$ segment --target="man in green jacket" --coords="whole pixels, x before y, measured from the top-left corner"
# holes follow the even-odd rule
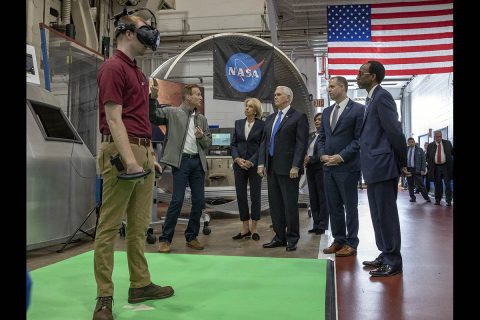
[[[150,102],[150,121],[156,125],[168,123],[168,127],[163,154],[159,162],[172,166],[173,188],[172,198],[166,214],[163,232],[159,239],[160,241],[159,252],[166,253],[170,252],[170,247],[179,215],[182,208],[187,182],[191,190],[191,196],[192,206],[188,224],[185,231],[186,245],[194,249],[201,250],[205,248],[197,239],[200,228],[200,219],[204,205],[204,186],[205,172],[207,171],[206,152],[211,143],[211,135],[206,117],[197,111],[203,100],[200,89],[196,84],[184,86],[182,93],[182,104],[178,107],[156,108],[156,99]],[[158,89],[155,85],[152,89],[152,99]]]

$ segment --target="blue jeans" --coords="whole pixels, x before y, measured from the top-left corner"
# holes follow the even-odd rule
[[[160,242],[167,242],[171,243],[174,233],[178,218],[180,214],[184,200],[187,182],[191,190],[191,199],[192,205],[188,223],[185,233],[186,241],[193,241],[198,235],[200,227],[200,220],[204,203],[204,185],[205,173],[202,167],[200,158],[196,158],[182,157],[180,167],[178,168],[172,167],[173,181],[173,190],[172,199],[167,210],[163,232],[159,239]]]

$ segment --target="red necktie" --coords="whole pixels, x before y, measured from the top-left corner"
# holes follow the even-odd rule
[[[441,164],[441,145],[443,144],[439,143],[437,147],[437,164]]]

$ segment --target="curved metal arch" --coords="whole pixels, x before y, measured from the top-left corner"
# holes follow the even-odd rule
[[[207,37],[196,42],[191,45],[178,55],[164,62],[156,69],[152,72],[151,77],[167,80],[172,71],[180,60],[188,54],[199,52],[209,51],[213,53],[214,38],[228,37],[232,40],[242,45],[253,45],[272,46],[274,49],[274,87],[281,85],[291,88],[294,96],[291,105],[295,109],[306,114],[309,122],[310,131],[316,131],[313,119],[314,114],[312,105],[309,99],[309,93],[301,73],[293,62],[277,47],[265,40],[248,34],[240,33],[221,33]]]

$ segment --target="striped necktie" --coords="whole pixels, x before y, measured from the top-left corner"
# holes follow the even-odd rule
[[[367,112],[369,104],[371,100],[371,98],[369,97],[367,97],[366,100],[364,114],[364,119],[365,119]]]

